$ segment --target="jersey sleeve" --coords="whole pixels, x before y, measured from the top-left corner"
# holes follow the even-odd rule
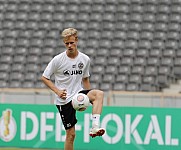
[[[85,66],[84,75],[83,73],[83,78],[89,77],[90,75],[89,71],[90,65],[90,59],[88,57],[87,65]]]
[[[56,67],[55,62],[55,58],[53,58],[49,63],[45,69],[43,73],[43,76],[47,78],[48,79],[50,79],[51,75],[55,73]]]

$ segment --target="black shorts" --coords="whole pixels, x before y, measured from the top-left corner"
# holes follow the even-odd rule
[[[63,124],[66,130],[71,128],[77,123],[76,114],[76,110],[72,107],[71,100],[70,102],[64,105],[56,105],[57,108],[60,114],[62,121]],[[87,93],[91,90],[83,90],[78,93],[82,93],[87,95]]]

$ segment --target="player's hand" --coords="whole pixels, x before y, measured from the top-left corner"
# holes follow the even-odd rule
[[[62,89],[64,90],[59,90],[57,94],[60,98],[65,99],[67,98],[67,93],[66,89]]]

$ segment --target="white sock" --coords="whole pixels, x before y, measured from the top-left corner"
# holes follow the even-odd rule
[[[100,114],[93,114],[92,117],[92,127],[99,127],[100,121]]]

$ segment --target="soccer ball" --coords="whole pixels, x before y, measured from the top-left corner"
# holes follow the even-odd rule
[[[88,96],[82,93],[80,93],[76,94],[74,97],[73,95],[72,104],[73,108],[78,111],[85,111],[89,105],[90,101],[89,103],[89,99]]]

